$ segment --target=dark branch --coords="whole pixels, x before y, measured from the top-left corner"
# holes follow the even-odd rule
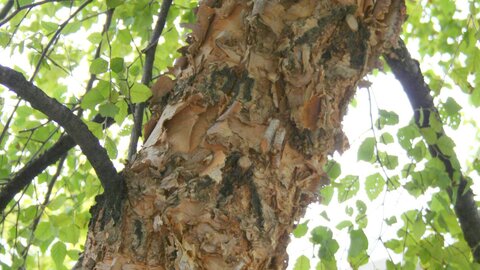
[[[6,207],[13,197],[31,183],[32,179],[45,170],[50,165],[57,161],[67,152],[76,145],[72,137],[68,135],[64,135],[46,152],[36,159],[29,163],[18,172],[2,189],[0,193],[0,212],[3,212]]]
[[[14,0],[8,0],[3,7],[0,12],[0,20],[3,20],[7,15],[13,6],[14,2]]]
[[[102,32],[102,36],[107,32],[110,27],[111,23],[113,17],[114,9],[109,9],[107,12],[107,16]],[[95,81],[97,79],[96,75],[92,73],[87,84],[85,93],[89,92],[92,88]],[[100,57],[102,45],[102,41],[100,41],[98,45],[94,55],[94,59],[96,59]],[[78,115],[82,114],[82,110],[80,110]]]
[[[143,69],[142,83],[147,86],[149,86],[149,84],[152,79],[152,73],[155,56],[156,47],[159,39],[165,26],[166,20],[172,1],[173,0],[163,0],[156,24],[151,38],[149,43],[143,51],[145,54],[145,63]],[[129,147],[128,154],[128,160],[131,161],[137,150],[138,140],[142,133],[143,116],[145,108],[145,103],[143,102],[136,105],[134,109],[134,126],[132,130]]]
[[[439,119],[440,117],[436,108],[433,102],[429,87],[424,80],[418,61],[412,59],[402,40],[399,43],[399,48],[393,49],[384,55],[384,57],[396,77],[400,82],[409,99],[415,115],[415,121],[419,128],[428,127],[429,125],[430,114]],[[429,148],[432,153],[442,161],[451,180],[453,186],[458,187],[455,197],[452,190],[448,191],[454,205],[455,212],[459,220],[464,236],[472,251],[475,261],[480,262],[480,235],[478,231],[480,227],[480,217],[472,190],[469,188],[468,181],[462,173],[459,168],[454,166],[454,160],[457,157],[445,155],[436,144],[429,144]],[[439,134],[437,130],[438,137],[442,136],[446,136],[442,128]],[[460,181],[455,180],[455,176],[459,176]]]
[[[60,137],[60,139],[50,148],[37,158],[27,164],[10,179],[0,192],[0,213],[4,211],[9,202],[22,190],[29,185],[36,176],[41,173],[49,166],[55,163],[65,154],[71,149],[77,145],[71,136],[67,134]],[[104,128],[108,128],[114,122],[112,118],[105,118],[98,115],[92,120],[97,123],[105,123]]]
[[[5,186],[0,190],[0,212],[3,212],[7,205],[14,197],[18,193],[31,183],[34,178],[52,164],[56,163],[62,155],[66,154],[71,149],[76,146],[76,144],[71,136],[67,134],[62,136],[56,143],[39,157],[31,161],[27,164],[11,178]],[[105,123],[104,128],[108,127],[114,122],[112,118],[105,118],[100,115],[96,115],[93,120],[93,122],[100,123]],[[102,35],[109,29],[112,20],[114,9],[109,9],[107,12],[107,17],[102,31]],[[92,73],[86,87],[86,92],[90,91],[96,78],[97,77]],[[100,57],[101,48],[102,42],[100,41],[95,52],[94,58]],[[78,115],[82,114],[80,110]]]
[[[0,83],[4,85],[16,93],[31,104],[33,108],[40,111],[64,128],[67,133],[71,135],[73,139],[80,147],[82,151],[87,157],[99,178],[106,193],[115,195],[117,189],[122,183],[122,178],[117,172],[112,162],[109,158],[105,149],[100,144],[98,140],[89,130],[83,121],[75,115],[66,107],[54,99],[50,98],[40,89],[26,80],[22,74],[9,68],[0,65]]]

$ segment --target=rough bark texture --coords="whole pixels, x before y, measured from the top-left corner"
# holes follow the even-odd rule
[[[375,64],[384,47],[395,44],[405,13],[403,1],[377,1],[373,6],[370,2],[313,0],[245,1],[203,1],[197,11],[198,23],[191,26],[190,45],[182,49],[184,55],[170,71],[176,82],[164,75],[153,88],[153,109],[159,116],[146,126],[147,140],[131,166],[126,170],[127,196],[122,219],[118,225],[91,223],[82,264],[84,268],[115,269],[285,269],[288,259],[286,249],[294,223],[303,215],[307,205],[316,200],[319,187],[328,183],[322,168],[328,154],[346,147],[347,141],[341,130],[341,121],[358,82]],[[93,217],[101,218],[101,210]]]

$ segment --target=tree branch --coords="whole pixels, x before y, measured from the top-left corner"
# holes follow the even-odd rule
[[[414,111],[415,121],[419,128],[423,128],[430,127],[430,114],[433,113],[435,118],[440,119],[438,112],[433,102],[429,87],[424,80],[418,61],[412,59],[403,41],[399,40],[399,48],[393,49],[385,54],[384,57],[391,68],[395,76],[401,83]],[[456,194],[454,194],[455,188],[448,192],[454,205],[455,212],[459,220],[464,236],[472,251],[475,261],[480,262],[480,235],[478,231],[480,227],[480,218],[472,190],[469,188],[468,181],[462,173],[459,166],[455,154],[449,156],[441,151],[437,144],[429,144],[429,149],[432,153],[432,156],[439,158],[444,165],[452,183],[452,187],[456,187]],[[436,130],[438,138],[446,135],[442,127],[441,131]]]
[[[0,23],[0,27],[9,21],[21,11],[25,9],[30,9],[35,7],[41,5],[52,2],[56,2],[71,1],[69,0],[49,0],[41,1],[30,4],[24,5],[19,7],[11,14],[7,17],[6,16],[10,10],[13,6],[14,0],[10,0],[5,4],[4,8],[0,12]]]
[[[0,20],[3,20],[7,15],[13,6],[14,2],[14,0],[8,0],[5,4],[3,8],[1,9],[0,14]]]
[[[102,37],[107,32],[110,27],[113,16],[114,10],[116,9],[110,9],[108,10],[107,11],[107,15],[105,23],[102,30]],[[85,93],[87,93],[92,89],[93,85],[93,84],[97,78],[95,74],[92,73],[87,84]],[[96,59],[100,57],[103,38],[99,43],[96,50],[94,55],[94,59]],[[80,109],[78,115],[81,115],[82,111],[84,110]]]
[[[31,104],[33,108],[38,110],[45,114],[51,119],[56,122],[65,129],[79,146],[90,162],[100,180],[105,191],[109,195],[116,196],[120,185],[123,185],[122,178],[117,172],[105,149],[100,145],[98,140],[90,131],[84,122],[75,115],[66,107],[54,99],[50,98],[40,89],[26,80],[22,74],[12,69],[0,65],[0,83],[4,85],[16,93]]]
[[[3,212],[8,204],[14,197],[18,193],[31,183],[34,178],[52,164],[56,163],[59,159],[71,149],[77,145],[70,135],[66,134],[59,138],[59,139],[52,147],[47,150],[39,157],[31,161],[27,164],[11,178],[5,186],[0,190],[0,213]],[[105,123],[104,128],[107,128],[114,123],[113,118],[105,118],[98,114],[94,118],[92,121],[98,123]],[[108,9],[106,20],[102,32],[102,36],[109,28],[113,17],[114,9]],[[86,92],[90,91],[96,78],[96,74],[91,74],[86,87]],[[100,40],[94,55],[94,59],[100,57],[102,42]],[[81,109],[77,115],[81,115],[82,110]]]
[[[10,201],[22,190],[29,185],[36,176],[44,171],[49,166],[55,163],[65,154],[71,149],[77,145],[71,135],[66,134],[60,137],[58,141],[41,155],[24,166],[21,170],[16,173],[14,177],[9,180],[0,191],[0,214],[4,211]],[[106,118],[98,115],[91,121],[98,123],[105,123],[104,128],[107,128],[115,122],[112,118]]]
[[[166,20],[172,1],[173,0],[163,0],[155,27],[152,36],[148,45],[143,51],[146,55],[143,70],[142,83],[148,87],[152,77],[152,73],[155,56],[156,47],[159,39],[165,26]],[[132,161],[133,157],[137,151],[138,140],[142,132],[143,116],[145,108],[145,102],[137,104],[134,108],[134,126],[132,130],[129,147],[128,154],[128,160]]]

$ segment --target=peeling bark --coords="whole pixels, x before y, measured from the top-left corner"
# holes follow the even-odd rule
[[[341,121],[358,82],[374,65],[385,47],[395,45],[405,14],[403,1],[378,1],[374,6],[368,2],[314,0],[244,1],[203,1],[197,10],[198,24],[188,26],[193,30],[188,39],[190,45],[181,49],[183,56],[169,72],[177,79],[170,89],[163,89],[151,106],[158,116],[147,125],[149,135],[142,149],[126,171],[127,199],[120,225],[92,223],[88,235],[82,266],[88,269],[256,269],[285,269],[288,261],[286,250],[294,223],[303,215],[308,204],[317,200],[319,187],[328,183],[322,168],[329,153],[344,150],[346,140],[341,130]]]

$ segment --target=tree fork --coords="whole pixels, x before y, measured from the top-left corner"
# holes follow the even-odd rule
[[[120,207],[122,199],[124,185],[123,178],[116,170],[106,151],[100,144],[98,140],[90,131],[78,116],[74,115],[72,111],[54,99],[50,97],[32,83],[26,80],[23,74],[7,67],[0,65],[0,84],[4,85],[31,104],[33,108],[40,111],[64,128],[66,132],[70,134],[75,142],[79,145],[82,151],[86,156],[94,169],[105,191],[106,198],[109,204],[108,215],[104,217],[104,221],[112,216],[117,220],[120,215]]]
[[[143,147],[126,171],[127,200],[119,226],[101,226],[91,222],[81,265],[87,269],[155,267],[159,269],[284,269],[288,261],[286,250],[294,223],[303,215],[308,204],[316,200],[320,186],[326,184],[322,168],[329,153],[344,150],[346,140],[341,130],[341,121],[358,82],[373,66],[386,47],[395,45],[405,14],[404,1],[377,1],[375,5],[362,4],[359,9],[348,1],[307,0],[299,1],[203,1],[198,8],[197,20],[188,39],[190,44],[180,50],[184,54],[169,71],[177,80],[168,93],[151,106],[159,116]]]

